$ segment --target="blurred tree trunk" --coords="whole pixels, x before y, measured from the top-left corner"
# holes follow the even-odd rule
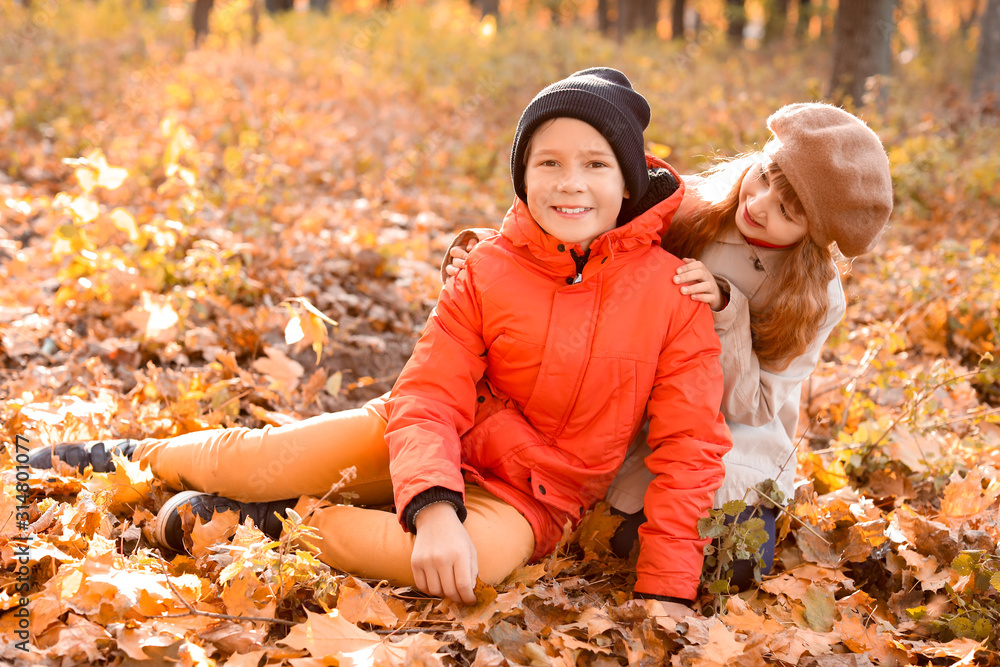
[[[260,34],[259,24],[260,10],[260,0],[252,0],[250,9],[251,15],[251,42],[254,46],[259,42]]]
[[[683,40],[685,35],[685,28],[684,24],[685,12],[685,0],[673,0],[671,17],[672,29],[672,40]]]
[[[724,10],[724,14],[728,22],[728,28],[727,33],[730,42],[734,44],[742,44],[743,36],[746,25],[746,19],[745,0],[726,0],[726,4]]]
[[[968,39],[970,29],[975,23],[978,17],[978,1],[971,6],[969,14],[966,15],[959,10],[960,14],[959,31],[961,40],[964,41]]]
[[[804,38],[808,35],[809,25],[814,12],[812,0],[798,0],[798,14],[795,31],[795,36],[800,39]]]
[[[329,14],[329,0],[309,0],[310,10],[319,12],[323,14]]]
[[[849,96],[857,106],[862,105],[868,77],[889,74],[891,62],[891,35],[894,29],[893,10],[894,0],[841,0],[835,20],[833,66],[829,95],[840,104]]]
[[[922,50],[930,47],[934,41],[934,35],[931,22],[927,0],[921,0],[917,10],[916,22],[918,33],[919,45]]]
[[[637,26],[639,0],[618,0],[617,33],[618,42],[623,42],[625,38],[635,30]]]
[[[659,4],[659,0],[638,0],[639,4],[638,17],[638,24],[644,30],[649,30],[656,31],[659,20],[659,13],[658,8]]]
[[[196,0],[192,12],[192,24],[195,32],[194,39],[194,47],[198,49],[203,38],[208,34],[209,26],[209,17],[215,0]]]
[[[974,71],[972,93],[974,99],[979,100],[987,96],[993,96],[1000,100],[1000,0],[989,0],[981,19],[980,44]]]
[[[287,12],[294,8],[294,0],[265,0],[265,7],[269,14]]]
[[[768,0],[765,4],[766,16],[764,30],[764,42],[772,42],[784,38],[788,20],[789,0]]]
[[[493,16],[498,26],[499,24],[499,0],[480,0],[478,4],[481,10],[482,17]]]
[[[822,38],[826,36],[832,28],[830,25],[830,21],[829,17],[831,13],[829,0],[821,0],[817,13],[820,17],[819,28],[820,28],[819,37]]]
[[[597,8],[598,18],[598,27],[600,32],[605,35],[609,35],[611,30],[612,24],[609,18],[609,10],[610,12],[609,0],[598,0]]]

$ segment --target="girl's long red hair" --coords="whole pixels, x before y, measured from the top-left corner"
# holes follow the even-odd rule
[[[750,311],[752,345],[761,365],[778,371],[786,368],[790,361],[804,352],[814,339],[826,316],[829,307],[828,284],[836,274],[829,248],[819,247],[808,235],[789,252],[766,303]],[[728,187],[728,194],[718,201],[709,203],[686,221],[674,221],[663,240],[663,247],[678,257],[698,259],[708,244],[722,236],[735,222],[742,179],[751,168],[759,168],[763,154],[756,153],[725,163],[707,173],[700,191]],[[792,215],[808,221],[799,198],[782,172],[773,161],[769,161],[767,172],[771,186]]]

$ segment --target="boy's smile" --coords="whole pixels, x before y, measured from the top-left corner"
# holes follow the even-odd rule
[[[592,125],[576,119],[561,117],[541,125],[531,137],[525,172],[525,186],[529,211],[543,230],[566,244],[579,244],[586,249],[597,236],[615,228],[623,199],[628,197],[623,175],[611,145]]]

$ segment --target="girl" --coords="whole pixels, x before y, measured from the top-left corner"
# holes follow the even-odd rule
[[[468,256],[463,274],[448,285],[391,393],[357,410],[321,416],[282,428],[209,430],[166,440],[70,445],[38,450],[35,467],[51,464],[51,455],[80,465],[108,466],[111,450],[125,453],[177,488],[187,488],[160,508],[155,529],[159,543],[182,550],[181,507],[208,519],[215,509],[236,509],[273,536],[278,530],[272,511],[287,509],[299,495],[322,496],[350,465],[359,468],[356,480],[345,489],[366,506],[395,503],[396,513],[341,505],[325,507],[306,519],[319,533],[320,558],[337,569],[420,588],[427,593],[471,603],[476,577],[495,584],[530,559],[538,559],[553,551],[567,523],[574,524],[606,492],[649,408],[648,468],[655,473],[646,504],[647,535],[638,565],[637,595],[688,602],[696,595],[705,541],[698,536],[696,522],[707,513],[723,475],[722,456],[732,445],[721,413],[722,377],[709,309],[681,295],[678,288],[661,289],[681,263],[658,247],[660,227],[679,205],[683,191],[674,171],[647,168],[641,135],[649,120],[648,104],[616,69],[585,70],[544,89],[525,109],[516,131],[511,167],[516,198],[498,234]],[[261,466],[280,460],[278,474],[261,474]],[[299,515],[315,501],[300,499]]]
[[[888,159],[876,134],[852,114],[827,104],[792,104],[779,109],[766,122],[774,137],[761,150],[717,167],[702,176],[684,176],[688,191],[672,222],[665,220],[663,246],[685,262],[672,278],[684,294],[710,305],[721,344],[724,387],[722,411],[732,432],[734,447],[725,457],[726,479],[714,498],[716,508],[731,500],[745,500],[752,505],[761,500],[753,488],[772,479],[785,500],[792,497],[796,463],[794,442],[798,419],[801,384],[813,372],[825,341],[846,310],[845,296],[830,252],[833,241],[844,255],[851,258],[871,250],[885,226],[892,210],[892,189]],[[651,474],[643,462],[650,453],[640,436],[607,495],[611,506],[626,517],[612,543],[619,555],[627,556],[638,535],[640,543],[645,535],[643,505]],[[749,506],[742,519],[754,512],[763,517],[770,537],[762,549],[765,575],[774,561],[775,509]],[[753,580],[753,566],[746,561],[737,563],[731,583],[743,589]],[[464,252],[459,246],[448,255],[459,258],[446,274],[457,274]]]

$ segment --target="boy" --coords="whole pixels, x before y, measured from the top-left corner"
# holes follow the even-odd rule
[[[460,277],[445,288],[412,355],[390,393],[358,410],[318,417],[279,429],[232,429],[128,444],[131,459],[148,461],[154,473],[190,490],[165,503],[156,520],[160,543],[183,547],[178,508],[186,504],[203,517],[217,508],[237,508],[267,530],[272,502],[302,494],[321,495],[348,465],[359,465],[359,478],[349,487],[365,506],[387,496],[394,499],[397,515],[358,507],[330,506],[313,513],[306,521],[319,532],[320,558],[340,570],[415,586],[428,593],[472,603],[476,576],[495,584],[525,562],[552,552],[566,523],[575,523],[606,491],[648,409],[651,420],[649,468],[657,475],[646,500],[648,522],[638,561],[637,595],[686,603],[695,597],[702,565],[702,541],[696,527],[723,478],[722,456],[732,445],[719,409],[723,383],[710,310],[663,287],[682,262],[658,248],[660,228],[679,206],[684,187],[669,168],[647,169],[642,133],[649,120],[649,107],[622,73],[605,67],[581,71],[542,90],[524,111],[515,136],[510,169],[517,198],[505,218],[500,235],[475,246]],[[248,489],[244,482],[258,461],[293,452],[278,478]],[[108,447],[76,448],[72,456],[95,458]]]

